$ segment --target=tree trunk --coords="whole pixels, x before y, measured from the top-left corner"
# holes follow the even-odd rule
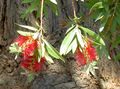
[[[0,0],[0,46],[5,46],[9,44],[9,43],[13,38],[15,34],[15,27],[14,25],[16,17],[15,11],[16,12],[15,4],[15,0]]]

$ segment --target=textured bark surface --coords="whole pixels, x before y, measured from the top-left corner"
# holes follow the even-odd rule
[[[16,11],[15,4],[15,0],[0,0],[0,45],[3,46],[7,45],[14,36],[15,34],[15,26],[14,25],[16,17],[15,13]]]
[[[5,52],[0,52],[0,89],[120,89],[120,83],[119,85],[120,79],[120,70],[119,72],[120,67],[119,66],[120,64],[111,60],[106,60],[106,58],[99,60],[99,64],[98,65],[99,69],[97,72],[98,77],[96,79],[94,76],[88,75],[84,72],[81,71],[82,69],[83,68],[78,66],[73,58],[68,58],[66,62],[66,64],[60,63],[62,62],[55,61],[55,64],[50,65],[41,73],[35,78],[33,82],[29,84],[29,83],[25,82],[27,81],[26,76],[21,75],[20,72],[18,65],[14,59],[8,52],[7,48],[6,48],[16,35],[16,27],[14,24],[15,22],[25,24],[26,22],[22,22],[20,18],[20,12],[25,8],[20,4],[20,0],[0,0],[0,47],[5,47]],[[57,0],[59,4],[59,10],[60,14],[59,16],[55,16],[55,14],[49,8],[48,13],[48,18],[44,19],[48,22],[47,23],[49,30],[47,31],[51,34],[48,35],[49,40],[55,47],[59,47],[62,39],[63,39],[64,35],[65,32],[68,27],[66,25],[67,21],[69,21],[69,17],[73,18],[73,11],[71,3],[72,0]],[[83,3],[79,1],[75,3],[76,11],[78,15],[81,13],[87,15],[87,11],[85,7],[84,9]],[[93,20],[87,18],[82,24],[87,27],[91,28],[97,31],[98,25],[94,24]],[[34,18],[31,14],[28,20],[27,23],[34,24]]]

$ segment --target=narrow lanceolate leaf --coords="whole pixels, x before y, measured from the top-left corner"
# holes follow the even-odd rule
[[[77,39],[75,38],[72,43],[72,53],[74,54],[78,46]]]
[[[46,56],[45,55],[45,44],[43,43],[41,44],[42,52],[42,57]]]
[[[68,30],[67,28],[66,35],[68,33],[75,28],[75,25],[72,25]]]
[[[73,40],[75,36],[75,30],[74,29],[68,33],[64,39],[61,45],[60,50],[60,54],[63,55],[61,54],[65,55],[68,48]]]
[[[90,12],[91,12],[98,9],[103,8],[103,6],[102,2],[98,2],[94,4],[90,10]]]
[[[30,3],[34,0],[22,0],[22,2],[23,4]]]
[[[26,25],[15,24],[23,28],[33,31],[37,31],[38,29],[34,27]]]
[[[43,42],[38,49],[38,62],[42,61],[41,60],[41,58],[45,57],[45,53],[46,55],[45,50],[45,44]]]
[[[87,28],[80,26],[79,27],[80,29],[84,31],[88,34],[95,39],[95,41],[101,44],[101,45],[105,45],[105,44],[102,38],[97,34],[93,31]]]
[[[57,4],[57,1],[55,0],[50,0],[52,3]]]
[[[73,42],[70,44],[65,54],[69,53],[72,49],[72,51],[73,55],[74,54],[78,45],[77,44],[77,40],[78,39],[74,38]]]
[[[76,28],[76,31],[77,39],[79,43],[82,48],[84,47],[84,43],[80,29],[79,30],[77,26]]]
[[[21,51],[20,47],[15,43],[14,43],[12,44],[11,44],[10,48],[9,46],[10,53],[20,53]]]
[[[26,36],[31,36],[35,34],[31,32],[27,32],[18,30],[17,32],[21,35]]]
[[[38,57],[38,62],[40,62],[42,57],[42,49],[40,48],[38,48],[38,55],[37,53]]]
[[[45,46],[48,53],[48,54],[57,59],[62,59],[60,60],[64,61],[64,59],[54,47],[45,40],[43,39],[44,42],[46,46]]]
[[[54,62],[50,56],[46,53],[45,56],[46,61],[51,64],[51,63],[55,63]]]

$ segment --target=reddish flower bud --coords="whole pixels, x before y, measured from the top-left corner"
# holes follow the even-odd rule
[[[86,52],[88,57],[91,62],[95,60],[96,60],[97,54],[96,50],[93,46],[91,42],[88,42],[86,48]]]
[[[75,54],[75,58],[78,64],[83,66],[84,65],[86,64],[86,59],[84,55],[80,50],[81,49],[77,48]]]

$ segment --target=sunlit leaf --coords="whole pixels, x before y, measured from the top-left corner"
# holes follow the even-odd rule
[[[66,35],[68,33],[75,28],[75,25],[73,25],[66,31]]]
[[[40,62],[42,57],[42,49],[40,48],[37,49],[38,53],[37,55],[38,57],[38,62]]]
[[[77,39],[75,38],[72,43],[72,53],[74,54],[78,46]]]
[[[34,27],[26,25],[15,24],[23,28],[33,31],[37,31],[38,29]]]
[[[45,43],[48,54],[57,59],[62,59],[60,60],[64,61],[64,59],[54,47],[45,40],[43,38],[44,43]]]
[[[66,55],[65,54],[70,44],[73,40],[75,36],[75,30],[70,31],[68,34],[67,34],[62,42],[60,49],[60,54]]]
[[[76,28],[76,31],[77,39],[79,43],[82,48],[84,47],[84,43],[80,29],[79,30],[77,26]]]
[[[17,32],[21,35],[26,36],[33,36],[35,34],[31,32],[27,32],[18,30]]]
[[[105,45],[105,44],[102,38],[97,34],[93,31],[89,29],[82,26],[79,26],[79,28],[87,33],[92,37],[96,40],[95,41],[103,45]]]
[[[73,55],[74,54],[78,45],[77,43],[77,39],[75,37],[74,39],[70,45],[69,46],[65,54],[69,53],[72,49],[72,51]]]
[[[46,61],[51,64],[51,63],[55,63],[54,62],[50,56],[46,53],[45,56]]]
[[[21,48],[19,47],[17,43],[12,43],[14,44],[11,44],[9,48],[11,54],[12,53],[20,53],[21,52]]]
[[[50,0],[52,3],[57,4],[57,1],[55,0]]]

